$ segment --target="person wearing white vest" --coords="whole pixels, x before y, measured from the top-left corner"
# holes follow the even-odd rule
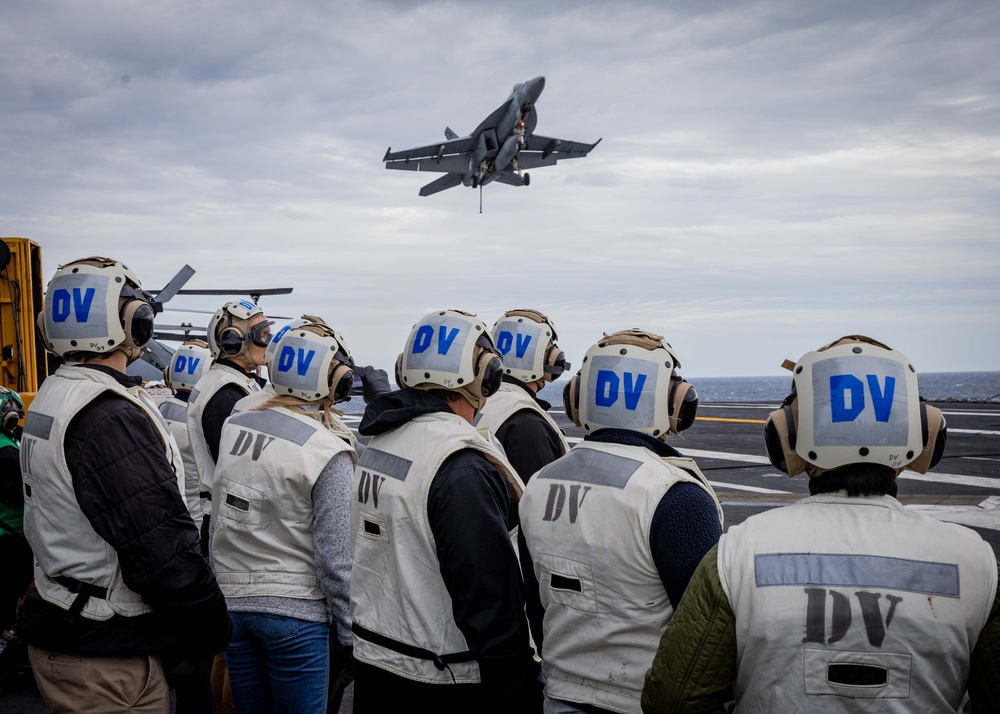
[[[227,646],[231,627],[222,594],[207,562],[200,556],[198,531],[182,499],[183,467],[178,449],[152,399],[143,391],[140,380],[124,373],[154,333],[152,301],[130,269],[113,259],[93,257],[62,265],[48,285],[38,328],[45,348],[68,361],[43,382],[25,417],[21,457],[25,496],[24,531],[35,555],[35,582],[26,595],[19,633],[27,644],[38,687],[53,712],[167,712],[170,704],[166,677],[177,683]]]
[[[697,393],[676,371],[680,364],[672,347],[659,335],[635,329],[607,335],[587,351],[582,368],[564,388],[564,401],[570,418],[589,432],[584,441],[533,476],[520,503],[520,523],[528,551],[521,558],[533,566],[526,576],[526,587],[540,605],[527,611],[541,613],[542,622],[532,625],[544,664],[546,714],[638,712],[643,679],[662,633],[700,559],[716,543],[722,531],[722,511],[714,492],[694,461],[683,456],[663,441],[693,424],[697,407]]]
[[[270,342],[270,328],[272,324],[257,305],[247,300],[228,302],[214,313],[207,330],[207,341],[214,361],[192,390],[188,401],[187,416],[189,440],[199,475],[203,516],[202,527],[202,553],[208,556],[208,535],[215,467],[219,454],[219,443],[223,422],[230,416],[237,401],[248,395],[261,389],[263,382],[253,371],[265,363],[266,348]]]
[[[196,523],[201,523],[203,513],[200,492],[200,480],[188,433],[187,418],[187,409],[191,392],[203,374],[207,371],[212,359],[207,343],[199,339],[189,339],[180,345],[174,352],[164,374],[165,383],[173,392],[172,396],[159,404],[159,409],[167,423],[169,430],[176,442],[181,453],[185,474],[184,495],[190,514]]]
[[[539,670],[529,644],[521,573],[510,535],[517,524],[516,505],[524,486],[491,434],[471,426],[476,414],[501,385],[502,363],[486,325],[471,313],[443,309],[425,316],[415,324],[396,363],[396,381],[402,389],[375,396],[366,409],[358,433],[372,437],[355,470],[351,523],[353,558],[351,597],[356,668],[354,710],[357,714],[406,710],[418,705],[437,714],[456,712],[541,712]]]
[[[896,713],[957,712],[968,692],[973,712],[995,711],[1000,697],[1000,600],[997,593],[998,564],[991,548],[974,530],[908,511],[894,498],[896,477],[906,468],[924,474],[942,459],[947,429],[941,412],[920,400],[915,369],[903,354],[865,336],[852,334],[785,364],[794,374],[791,393],[765,423],[765,446],[772,465],[790,476],[806,472],[811,495],[795,504],[756,515],[729,530],[700,564],[688,592],[662,638],[642,695],[645,712],[718,712],[728,702],[737,712]]]
[[[331,671],[331,645],[338,663],[346,664],[351,646],[349,599],[351,563],[350,538],[350,505],[355,461],[354,437],[331,406],[349,397],[353,381],[353,361],[343,337],[318,317],[283,333],[269,366],[273,394],[261,403],[254,394],[242,400],[223,426],[213,494],[211,561],[228,604],[235,631],[225,654],[235,706],[238,712],[326,712]]]
[[[209,367],[212,358],[206,342],[199,339],[188,339],[175,350],[164,372],[164,381],[173,392],[172,396],[159,403],[159,409],[178,447],[184,467],[184,497],[189,512],[196,524],[201,524],[203,517],[200,480],[189,438],[187,423],[187,407],[191,391]],[[175,688],[175,706],[177,710],[197,714],[212,714],[211,663],[206,661],[201,672],[188,678],[185,682]]]
[[[538,393],[545,385],[554,381],[571,366],[556,342],[558,338],[553,322],[539,311],[531,309],[508,310],[495,324],[492,331],[493,340],[502,357],[504,372],[500,389],[488,401],[476,418],[475,427],[491,429],[523,483],[527,484],[532,475],[567,452],[569,445],[562,430],[548,412],[552,404],[539,398]],[[541,622],[540,613],[532,613],[530,609],[536,606],[538,598],[528,598],[529,627]],[[517,530],[518,554],[526,550],[522,531]],[[541,633],[532,631],[533,636],[537,642]],[[531,569],[522,561],[522,570]]]

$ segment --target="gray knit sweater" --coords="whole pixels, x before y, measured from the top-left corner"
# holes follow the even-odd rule
[[[325,466],[313,489],[315,564],[325,600],[308,600],[284,597],[246,597],[225,599],[229,610],[236,612],[257,612],[289,617],[312,622],[327,622],[336,627],[336,634],[340,643],[346,646],[351,644],[351,619],[349,605],[351,566],[350,519],[350,498],[354,474],[353,463],[348,453],[342,452],[335,455]]]

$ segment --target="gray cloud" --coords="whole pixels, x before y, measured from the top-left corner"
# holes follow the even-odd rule
[[[359,358],[389,367],[412,323],[426,311],[451,306],[478,312],[489,324],[510,307],[534,306],[552,314],[572,361],[604,332],[638,325],[663,332],[677,346],[689,375],[775,374],[779,363],[846,333],[866,332],[905,351],[923,371],[993,369],[1000,344],[999,290],[1000,70],[995,51],[1000,7],[978,2],[799,3],[779,2],[596,3],[292,2],[8,3],[0,24],[0,233],[30,237],[41,244],[48,274],[61,262],[96,252],[122,257],[154,288],[187,262],[198,270],[190,287],[295,286],[292,296],[264,300],[275,314],[322,313],[338,326]],[[489,185],[482,196],[461,187],[424,200],[416,192],[428,177],[382,169],[383,152],[433,142],[447,126],[465,134],[502,101],[513,84],[541,73],[548,79],[538,106],[540,134],[602,143],[590,157],[533,173],[530,189]],[[206,309],[205,300],[177,298],[176,305]]]

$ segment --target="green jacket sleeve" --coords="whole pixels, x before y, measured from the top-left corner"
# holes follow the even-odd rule
[[[723,711],[724,704],[733,699],[733,684],[736,672],[736,644],[735,617],[721,584],[717,568],[718,545],[715,545],[702,559],[662,637],[651,667],[647,673],[641,699],[643,712],[662,714],[681,712],[688,714],[716,714]]]
[[[1000,589],[998,589],[989,617],[980,635],[972,656],[968,688],[973,712],[984,712],[992,710],[1000,698]],[[998,577],[1000,577],[1000,564],[998,564]]]

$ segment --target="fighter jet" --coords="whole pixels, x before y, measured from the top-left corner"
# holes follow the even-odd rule
[[[602,139],[592,144],[551,138],[533,134],[538,119],[535,104],[545,85],[545,78],[540,76],[515,86],[507,100],[493,112],[469,135],[460,138],[450,127],[445,129],[445,142],[393,153],[390,146],[383,159],[387,169],[441,172],[445,175],[423,186],[418,194],[428,196],[460,184],[474,188],[496,181],[514,186],[529,185],[530,175],[524,170],[557,164],[558,159],[585,157]]]

